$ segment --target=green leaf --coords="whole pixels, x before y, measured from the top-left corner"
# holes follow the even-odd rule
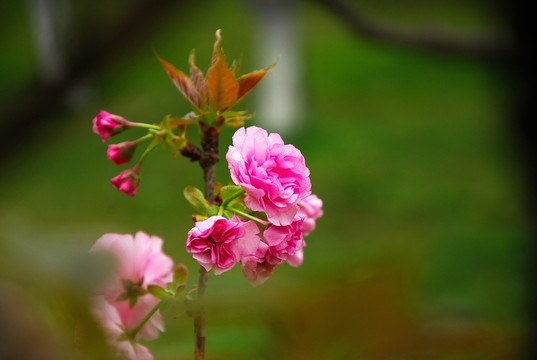
[[[173,278],[175,283],[180,284],[185,284],[187,281],[189,272],[187,267],[183,264],[178,264],[175,268],[173,274]]]
[[[136,304],[138,300],[138,297],[131,297],[129,300],[129,304],[130,308],[133,308]]]
[[[184,195],[186,199],[193,207],[199,213],[204,215],[208,213],[208,205],[201,190],[198,189],[192,186],[187,186],[184,191]]]
[[[123,292],[125,293],[122,293],[117,297],[115,301],[118,302],[125,301],[129,299],[130,298],[128,293],[127,292]]]
[[[162,300],[162,302],[159,309],[161,314],[166,318],[177,318],[185,313],[186,311],[185,301],[184,298],[173,297],[169,297],[169,298]]]
[[[219,207],[215,205],[210,205],[208,209],[207,214],[209,217],[217,215],[219,211]]]
[[[223,204],[227,204],[229,203],[240,196],[244,193],[244,190],[239,186],[233,185],[229,185],[227,186],[223,186],[221,190],[221,195]]]
[[[243,212],[245,212],[247,208],[243,202],[237,202],[233,204],[233,209],[236,210]]]
[[[147,289],[150,294],[157,298],[162,300],[170,297],[170,296],[166,291],[166,290],[161,287],[157,285],[151,284],[150,286],[149,284]]]

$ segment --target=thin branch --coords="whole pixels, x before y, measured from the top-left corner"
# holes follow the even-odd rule
[[[205,128],[202,127],[202,139],[201,143],[203,151],[199,160],[201,166],[204,174],[204,196],[209,204],[214,204],[215,200],[214,187],[216,163],[219,161],[218,149],[219,137],[219,130],[213,127]],[[205,326],[206,322],[204,304],[204,296],[207,286],[209,276],[207,271],[201,265],[199,271],[197,305],[197,310],[194,319],[194,327],[196,339],[195,352],[195,360],[204,360],[205,356]]]
[[[430,52],[455,55],[489,61],[504,60],[510,52],[513,45],[495,37],[459,36],[435,29],[419,30],[410,30],[372,19],[361,11],[343,0],[316,0],[322,5],[342,20],[357,34],[370,39],[392,44]]]

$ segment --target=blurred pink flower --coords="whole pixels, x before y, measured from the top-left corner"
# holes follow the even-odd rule
[[[154,358],[146,347],[136,342],[131,342],[124,333],[123,326],[118,312],[113,306],[106,302],[102,296],[94,298],[93,314],[101,325],[109,343],[115,350],[118,357],[122,359],[131,360],[153,360]]]
[[[140,231],[133,236],[129,234],[125,235],[117,234],[104,234],[93,246],[90,251],[101,251],[113,254],[117,261],[115,272],[101,292],[107,302],[114,306],[120,316],[121,322],[127,329],[134,329],[146,315],[160,300],[145,292],[149,284],[155,284],[165,288],[167,283],[172,281],[173,260],[162,252],[162,240],[155,236],[150,236]],[[147,340],[155,339],[158,335],[158,330],[164,331],[161,314],[157,311],[139,333],[141,337]],[[137,300],[132,307],[130,300],[134,296]],[[127,300],[121,301],[117,299],[126,295]]]
[[[198,262],[202,266],[208,271],[213,270],[215,275],[218,275],[233,268],[236,263],[240,261],[242,257],[247,256],[255,252],[259,245],[260,241],[258,234],[259,230],[256,224],[252,221],[242,222],[234,215],[231,219],[227,219],[221,216],[213,216],[203,221],[196,222],[195,227],[189,231],[186,244],[186,249]]]
[[[134,168],[126,170],[122,172],[111,180],[112,185],[120,191],[130,196],[134,197],[137,189],[139,185],[139,169],[137,165]]]
[[[317,197],[317,195],[310,195],[302,200],[299,204],[299,210],[298,215],[304,218],[303,228],[302,226],[303,235],[306,236],[310,234],[315,228],[316,224],[316,219],[320,218],[323,214],[322,208],[323,204],[322,200]]]
[[[124,130],[128,127],[128,122],[122,117],[117,115],[111,114],[103,110],[93,119],[93,132],[100,136],[104,143],[109,137],[119,133]]]
[[[107,152],[107,156],[109,160],[113,162],[117,165],[121,165],[130,161],[137,145],[137,143],[133,141],[127,141],[117,144],[112,144],[108,146]]]
[[[226,157],[231,174],[232,180],[246,191],[245,204],[252,210],[266,212],[268,220],[273,224],[282,226],[291,224],[298,210],[297,204],[311,193],[310,170],[306,167],[304,158],[299,150],[292,145],[285,145],[279,134],[273,133],[269,135],[264,129],[253,126],[246,129],[241,127],[233,136],[233,145],[229,147]]]

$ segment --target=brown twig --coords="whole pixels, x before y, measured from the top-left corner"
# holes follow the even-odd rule
[[[214,192],[215,170],[216,163],[219,161],[218,149],[219,133],[218,128],[210,127],[208,128],[202,128],[203,133],[202,140],[202,144],[203,152],[199,161],[204,174],[204,195],[209,204],[214,204],[215,196]],[[197,310],[194,319],[194,324],[196,340],[195,355],[195,360],[203,360],[205,356],[205,325],[206,323],[204,305],[204,295],[207,289],[208,277],[208,273],[201,265],[199,271],[197,305]]]
[[[495,37],[459,36],[435,29],[419,30],[411,30],[374,20],[356,8],[342,0],[316,0],[346,23],[356,33],[367,38],[410,48],[432,52],[456,55],[490,61],[504,60],[510,52],[512,45]]]

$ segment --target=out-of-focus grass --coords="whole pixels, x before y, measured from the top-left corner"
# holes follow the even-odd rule
[[[209,280],[207,350],[210,359],[342,358],[459,359],[503,358],[516,355],[524,334],[524,246],[526,238],[519,171],[510,146],[508,83],[498,69],[459,59],[427,55],[359,40],[317,6],[303,4],[300,8],[303,62],[307,107],[303,130],[284,139],[302,150],[312,174],[313,191],[324,200],[325,215],[307,242],[304,265],[298,269],[282,266],[263,287],[253,288],[243,279],[238,268]],[[135,200],[116,192],[107,181],[121,170],[106,160],[104,144],[90,130],[90,119],[102,108],[135,121],[158,122],[165,114],[182,115],[189,110],[152,55],[151,46],[179,68],[186,69],[189,50],[195,46],[200,67],[207,68],[215,28],[222,28],[228,59],[244,54],[244,72],[268,65],[253,63],[255,20],[245,15],[242,2],[213,2],[188,6],[189,14],[182,14],[180,6],[123,58],[100,73],[94,81],[96,95],[84,108],[62,115],[64,127],[47,129],[38,143],[5,164],[0,181],[0,236],[6,239],[47,243],[77,242],[87,249],[104,232],[134,232],[140,229],[165,239],[164,250],[178,262],[185,262],[196,276],[196,263],[183,251],[186,234],[191,227],[190,210],[181,195],[185,185],[202,186],[200,169],[183,158],[173,159],[164,151],[159,151],[144,164],[141,186]],[[149,345],[157,359],[188,358],[194,345],[190,318],[168,321],[168,331]],[[455,6],[449,13],[460,13],[486,29],[487,23]],[[225,130],[221,138],[221,154],[225,154],[233,130]],[[224,162],[218,168],[217,180],[226,183],[230,179]],[[410,11],[398,13],[401,19],[416,17]],[[255,112],[255,102],[250,98],[244,105]],[[132,138],[129,133],[118,136],[117,141]]]

